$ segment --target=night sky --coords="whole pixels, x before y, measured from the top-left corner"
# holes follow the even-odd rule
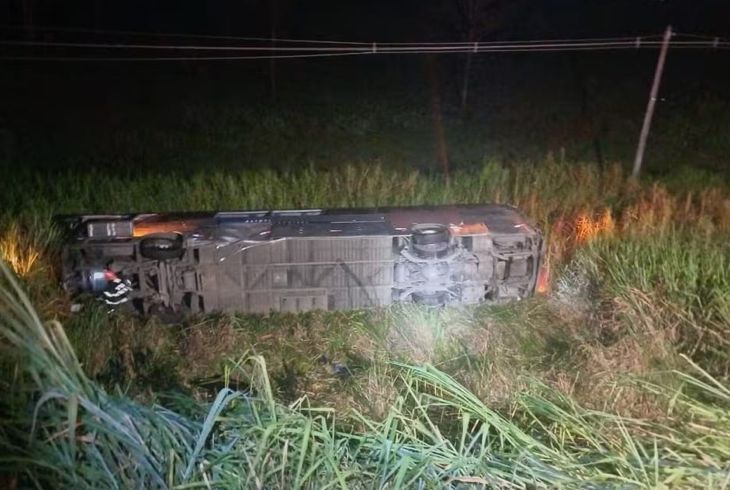
[[[141,1],[107,2],[102,0],[67,2],[35,0],[6,0],[0,4],[0,17],[5,25],[22,25],[29,18],[37,26],[86,27],[91,28],[236,35],[270,35],[272,12],[276,15],[280,32],[288,36],[371,41],[455,40],[446,13],[457,1],[418,1],[414,0],[386,1],[279,0],[272,2],[243,0],[203,1]],[[546,0],[540,1],[512,0],[499,6],[508,12],[509,19],[492,38],[589,37],[626,35],[661,32],[667,24],[672,24],[677,32],[698,32],[721,35],[730,34],[730,2],[719,0]]]

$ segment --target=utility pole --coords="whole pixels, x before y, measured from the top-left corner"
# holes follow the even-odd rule
[[[633,167],[632,176],[633,179],[638,179],[642,165],[647,142],[657,98],[669,45],[673,33],[671,26],[667,26],[663,39],[648,103],[641,131],[638,145]]]

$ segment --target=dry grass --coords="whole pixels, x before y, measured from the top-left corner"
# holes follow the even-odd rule
[[[373,420],[383,420],[395,404],[396,400],[400,393],[399,388],[396,382],[396,375],[388,365],[383,363],[379,363],[372,366],[361,379],[357,380],[356,394],[351,405],[345,407],[341,413],[347,413],[355,410],[366,415]]]
[[[40,262],[42,250],[37,247],[29,237],[28,234],[22,232],[17,224],[11,223],[0,235],[0,259],[7,263],[18,276],[25,278],[29,276]]]
[[[236,331],[231,323],[224,319],[220,321],[201,321],[185,328],[182,333],[181,348],[180,354],[185,361],[179,368],[183,371],[185,377],[192,380],[209,377],[211,372],[222,372],[222,364],[229,359],[239,356],[248,348],[244,335]]]

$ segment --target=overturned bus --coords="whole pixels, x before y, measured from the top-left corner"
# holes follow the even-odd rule
[[[431,306],[472,304],[524,298],[534,294],[544,251],[542,236],[517,209],[503,205],[457,205],[451,206],[330,209],[164,213],[65,216],[63,220],[70,234],[63,250],[63,285],[72,294],[91,293],[111,305],[128,305],[143,313],[166,311],[195,313],[221,311],[256,313],[368,308],[400,303],[418,303]]]

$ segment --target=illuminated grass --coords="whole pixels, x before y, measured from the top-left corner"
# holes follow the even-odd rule
[[[15,273],[22,277],[28,276],[41,256],[41,251],[37,249],[31,244],[25,243],[25,236],[19,231],[17,226],[11,225],[4,233],[0,239],[0,259],[6,262]]]
[[[512,488],[582,488],[605,485],[626,485],[653,488],[667,484],[705,488],[730,478],[727,461],[730,430],[726,415],[730,407],[730,390],[693,365],[694,374],[676,373],[692,389],[675,393],[653,384],[646,388],[679,401],[676,412],[693,416],[693,424],[680,433],[671,427],[589,411],[537,384],[520,396],[512,415],[497,413],[448,375],[434,368],[397,364],[399,396],[381,423],[354,414],[363,430],[342,432],[335,412],[308,408],[302,400],[286,408],[274,401],[262,357],[245,358],[232,369],[249,366],[251,392],[221,391],[210,406],[178,397],[176,402],[188,415],[155,406],[147,407],[121,396],[109,395],[85,377],[59,323],[43,324],[3,266],[3,285],[0,289],[0,330],[6,342],[18,350],[19,377],[12,382],[18,396],[3,408],[18,408],[35,399],[33,417],[20,411],[0,436],[0,444],[8,455],[1,460],[5,471],[17,472],[21,479],[44,486],[182,488],[231,486],[289,488],[332,486],[342,488],[409,488],[413,486],[457,488],[466,483]]]
[[[14,187],[0,182],[0,242],[13,244],[11,256],[33,258],[12,266],[44,318],[63,318],[74,353],[59,326],[45,326],[12,283],[6,280],[1,309],[5,351],[3,415],[8,428],[0,433],[4,468],[51,486],[189,486],[314,487],[446,486],[584,487],[607,485],[722,487],[728,477],[726,374],[730,368],[727,352],[730,204],[727,189],[695,186],[672,192],[659,183],[628,185],[620,168],[548,162],[538,166],[484,165],[480,172],[456,173],[447,187],[438,176],[379,167],[346,166],[330,170],[215,172],[204,174],[131,177],[70,173],[41,178],[19,174]],[[107,313],[88,304],[80,315],[68,316],[66,299],[56,285],[57,230],[50,224],[53,213],[427,204],[486,201],[509,202],[521,207],[548,235],[553,292],[547,297],[494,308],[433,311],[407,307],[371,312],[316,312],[299,315],[193,317],[180,326]],[[34,443],[28,446],[32,407],[43,395]],[[210,408],[224,383],[248,393],[233,395],[223,390],[218,406]],[[128,396],[109,395],[121,386]],[[207,412],[220,415],[205,424]]]

